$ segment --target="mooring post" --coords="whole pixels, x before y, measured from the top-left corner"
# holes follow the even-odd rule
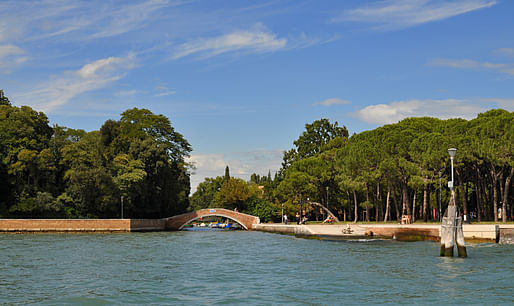
[[[463,230],[463,220],[461,216],[460,215],[457,219],[456,236],[456,243],[459,257],[467,257],[467,252],[466,250],[464,237]]]
[[[451,181],[447,183],[451,191],[451,196],[449,204],[442,221],[440,233],[441,233],[441,241],[440,256],[453,256],[453,251],[455,243],[457,244],[458,254],[459,257],[467,257],[467,255],[463,232],[462,217],[458,215],[458,210],[456,206],[454,187],[453,164],[453,160],[456,153],[456,149],[452,148],[448,150],[451,161]]]
[[[453,251],[455,242],[456,230],[456,208],[454,199],[452,191],[452,196],[443,218],[442,217],[441,232],[441,239],[440,256],[448,256],[453,257]]]

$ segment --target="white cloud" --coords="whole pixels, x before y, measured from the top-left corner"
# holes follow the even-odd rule
[[[134,61],[134,56],[130,55],[122,58],[118,57],[111,57],[99,60],[86,64],[76,71],[70,71],[66,72],[61,76],[53,79],[41,85],[35,90],[31,92],[17,96],[17,102],[24,105],[29,105],[41,111],[48,112],[67,103],[76,96],[83,93],[99,89],[109,85],[123,77],[127,70],[131,69],[135,66]]]
[[[7,70],[14,65],[18,65],[24,63],[28,59],[24,51],[20,48],[11,44],[6,45],[0,45],[0,69],[1,67],[3,72],[7,67]]]
[[[314,105],[330,106],[335,105],[340,105],[351,104],[351,101],[345,100],[338,98],[331,98],[321,101],[315,102]]]
[[[506,110],[509,111],[514,111],[514,98],[509,99],[507,98],[487,98],[482,100],[485,100],[483,101],[495,103],[497,108],[501,108]]]
[[[466,59],[459,60],[445,59],[435,59],[430,62],[431,65],[444,67],[448,67],[460,69],[474,69],[478,70],[481,69],[486,70],[490,70],[511,75],[514,75],[514,64],[497,63],[483,62]]]
[[[225,167],[229,166],[231,176],[241,178],[245,180],[250,180],[251,174],[256,173],[262,175],[266,175],[270,170],[273,175],[281,167],[282,157],[282,150],[255,150],[248,152],[240,152],[223,154],[219,153],[211,154],[192,154],[188,161],[194,164],[196,169],[191,176],[191,181],[192,193],[195,191],[199,183],[203,182],[205,178],[210,177],[224,176]]]
[[[172,56],[172,59],[179,59],[190,55],[197,54],[202,58],[207,58],[228,52],[243,51],[252,53],[271,52],[285,48],[288,40],[284,38],[277,38],[275,34],[269,31],[262,24],[258,24],[248,30],[235,31],[231,33],[212,38],[204,38],[184,43],[178,47]]]
[[[472,104],[465,100],[450,99],[442,100],[434,100],[429,99],[425,100],[419,100],[397,101],[385,104],[370,105],[356,112],[356,114],[359,119],[368,123],[381,124],[388,124],[395,123],[407,117],[421,117],[428,116],[442,119],[457,118],[471,119],[481,112],[486,110],[482,107]]]
[[[379,24],[377,28],[383,30],[404,28],[445,19],[492,6],[496,4],[496,1],[481,0],[433,1],[427,0],[390,0],[378,2],[372,5],[344,11],[338,16],[331,20],[336,23],[349,21],[364,22]]]

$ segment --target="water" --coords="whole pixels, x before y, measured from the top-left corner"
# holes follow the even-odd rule
[[[469,258],[439,258],[439,244],[432,242],[399,242],[386,240],[326,241],[297,238],[293,236],[242,231],[170,232],[113,234],[0,234],[0,304],[87,305],[116,304],[174,304],[234,304],[257,305],[283,304],[298,305],[384,304],[514,304],[514,246],[491,244],[468,245]]]

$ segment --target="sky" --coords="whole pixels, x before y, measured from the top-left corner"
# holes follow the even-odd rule
[[[232,176],[248,179],[252,173],[265,175],[280,168],[283,151],[290,149],[307,124],[324,117],[347,127],[351,134],[397,122],[407,117],[429,116],[443,119],[452,118],[472,119],[482,112],[496,108],[514,110],[514,1],[506,0],[402,0],[368,1],[353,0],[201,1],[172,0],[122,1],[97,0],[85,1],[16,1],[2,0],[0,4],[0,87],[16,106],[27,105],[48,115],[50,123],[88,131],[98,130],[107,119],[118,120],[123,111],[134,107],[145,108],[168,117],[176,131],[184,135],[193,147],[189,161],[196,166],[191,178],[193,192],[203,178],[223,175],[228,164]]]

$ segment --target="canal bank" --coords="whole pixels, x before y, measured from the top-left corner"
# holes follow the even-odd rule
[[[50,232],[82,232],[86,233],[91,232],[129,232],[152,231],[163,231],[166,227],[166,219],[0,219],[0,232],[9,233],[27,233]]]
[[[322,224],[292,225],[278,224],[260,224],[254,225],[253,230],[269,232],[291,234],[299,236],[314,237],[333,239],[344,239],[367,238],[373,237],[402,240],[440,240],[440,224],[411,224],[407,225],[397,224],[349,224],[324,225]],[[463,224],[464,237],[467,241],[482,242],[498,242],[506,244],[514,244],[514,224],[499,225],[497,224]]]

